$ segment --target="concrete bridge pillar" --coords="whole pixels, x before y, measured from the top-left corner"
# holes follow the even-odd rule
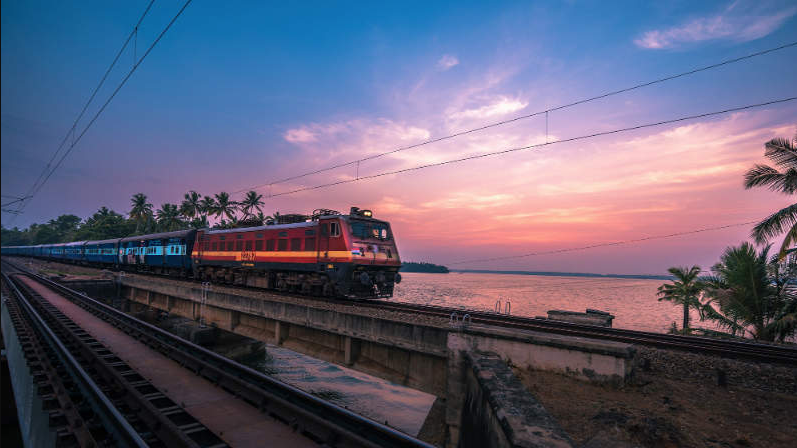
[[[359,356],[360,352],[360,348],[361,344],[359,339],[356,339],[349,336],[345,336],[344,343],[344,352],[345,364],[349,366],[353,365],[357,360]]]
[[[447,427],[447,434],[446,447],[454,448],[459,446],[462,417],[467,391],[467,379],[466,375],[467,363],[467,352],[472,349],[469,341],[451,330],[448,335],[447,343],[448,349],[446,402],[445,423]]]
[[[289,324],[279,321],[275,321],[275,345],[281,345],[287,339],[289,331]]]

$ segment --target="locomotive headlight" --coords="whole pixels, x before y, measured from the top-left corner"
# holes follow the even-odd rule
[[[362,210],[361,213],[362,216],[371,218],[373,214],[371,210]]]

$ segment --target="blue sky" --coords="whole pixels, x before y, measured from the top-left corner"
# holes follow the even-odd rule
[[[13,224],[23,226],[71,212],[85,217],[102,205],[126,212],[131,194],[144,191],[155,205],[179,201],[189,188],[204,194],[237,189],[545,108],[797,40],[797,7],[791,2],[530,2],[430,4],[423,2],[389,5],[313,2],[294,5],[195,1],[190,5],[48,183]],[[746,165],[762,161],[762,143],[778,133],[794,134],[797,108],[791,103],[731,117],[700,121],[691,128],[668,127],[553,149],[544,155],[515,155],[269,200],[265,211],[299,212],[321,207],[369,206],[396,225],[405,257],[450,262],[474,254],[511,253],[644,236],[652,231],[685,230],[754,217],[788,203],[788,199],[742,190],[736,181]],[[3,2],[2,8],[2,194],[22,196],[46,163],[148,2]],[[797,47],[776,53],[550,115],[549,129],[555,139],[797,95]],[[544,136],[544,120],[536,118],[442,145],[433,145],[361,166],[361,175],[533,142]],[[599,253],[618,260],[607,269],[657,272],[678,261],[711,262],[723,246],[744,238],[750,229],[736,229],[690,251],[674,249],[668,258],[629,261],[629,253]],[[137,38],[139,55],[177,11],[183,2],[156,1]],[[684,145],[682,133],[694,148],[675,165],[650,157],[637,159],[638,172],[622,174],[633,154],[661,152],[661,145]],[[521,260],[512,265],[480,266],[595,270],[604,267],[584,256],[577,259]],[[581,215],[556,237],[547,227],[529,229],[527,220],[542,209],[549,216]],[[676,199],[681,192],[658,190],[687,171],[688,166],[726,166],[726,170],[689,174],[690,199]],[[133,55],[129,48],[97,98],[104,101],[132,64]],[[598,195],[609,181],[587,176],[599,161],[612,161],[603,170],[627,185]],[[275,188],[286,189],[350,177],[353,173],[342,169]],[[524,223],[500,238],[507,224],[493,216],[524,216]],[[606,220],[612,209],[639,210],[638,214]],[[725,206],[695,217],[694,209],[724,202]],[[493,235],[481,245],[468,244],[480,231]],[[587,209],[596,216],[600,231],[582,218]],[[631,188],[640,178],[665,180]],[[727,137],[734,151],[715,144]],[[717,151],[698,149],[702,140]],[[102,101],[96,101],[86,115],[90,117]]]

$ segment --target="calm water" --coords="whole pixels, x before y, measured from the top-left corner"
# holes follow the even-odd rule
[[[680,328],[682,320],[682,309],[666,301],[659,302],[656,295],[657,289],[666,280],[647,280],[627,279],[468,273],[432,274],[416,273],[402,273],[402,282],[397,285],[391,300],[423,304],[492,311],[500,298],[503,307],[506,300],[511,301],[511,314],[531,317],[547,315],[547,311],[554,309],[583,312],[588,308],[609,312],[615,316],[613,327],[665,333],[675,321]],[[697,319],[696,313],[691,319]]]
[[[284,382],[371,419],[388,425],[413,436],[417,435],[435,399],[435,396],[413,389],[398,385],[376,377],[310,357],[281,347],[267,345],[265,354],[242,361],[251,367],[264,372]]]

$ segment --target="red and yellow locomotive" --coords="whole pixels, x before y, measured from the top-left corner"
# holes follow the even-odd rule
[[[400,282],[400,259],[389,223],[375,219],[370,211],[353,207],[347,216],[327,209],[316,210],[309,220],[302,219],[298,222],[222,230],[197,230],[191,258],[195,277],[208,281],[236,284],[316,295],[358,297],[392,297],[394,284]]]

